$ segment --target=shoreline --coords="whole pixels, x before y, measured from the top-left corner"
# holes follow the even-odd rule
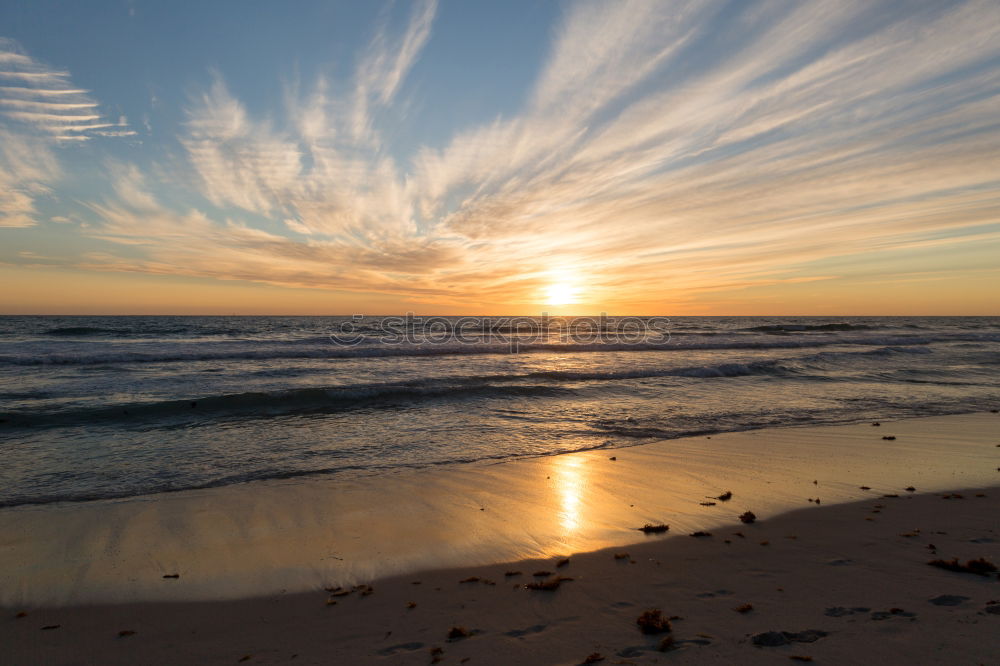
[[[802,507],[830,505],[915,487],[918,492],[993,485],[997,480],[996,414],[978,413],[869,424],[757,430],[661,441],[625,449],[589,451],[496,464],[480,464],[340,482],[318,479],[248,484],[124,501],[0,510],[0,607],[66,606],[71,604],[234,599],[360,583],[423,570],[568,555],[636,542],[638,526],[667,521],[676,533],[709,530],[732,521],[743,511],[752,510],[762,519]],[[711,497],[729,489],[734,499],[704,507]],[[163,575],[180,575],[166,583]]]
[[[29,610],[19,619],[9,607],[0,625],[0,651],[10,663],[240,663],[381,663],[404,664],[447,663],[496,664],[578,664],[596,653],[607,663],[774,663],[797,655],[822,663],[987,663],[1000,651],[1000,614],[990,609],[1000,604],[1000,586],[994,573],[986,576],[952,572],[926,565],[933,558],[986,559],[1000,565],[1000,530],[994,521],[1000,506],[1000,485],[948,493],[904,494],[816,508],[803,508],[751,524],[730,523],[701,538],[679,533],[641,543],[570,556],[564,565],[558,557],[432,570],[371,581],[371,588],[282,594],[232,601],[110,604]],[[636,626],[637,617],[651,608],[673,618],[670,632],[646,635]],[[526,589],[526,582],[569,577],[552,591]],[[553,572],[545,578],[531,576],[541,568]],[[659,650],[667,636],[673,638],[666,653]]]

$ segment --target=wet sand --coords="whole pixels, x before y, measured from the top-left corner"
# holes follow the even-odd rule
[[[868,661],[988,663],[999,653],[996,576],[955,573],[926,565],[934,557],[1000,561],[998,523],[999,415],[979,414],[852,426],[770,430],[677,440],[632,448],[398,475],[387,485],[385,479],[259,484],[129,501],[0,511],[3,615],[0,625],[0,656],[5,663],[222,663],[253,662],[340,663],[431,663],[438,647],[442,663],[580,663],[596,652],[609,663],[755,663],[800,656],[835,664]],[[676,617],[669,633],[643,635],[635,621],[648,608]],[[634,528],[658,522],[671,525],[665,535],[646,537]],[[571,576],[554,590],[527,589],[525,583]],[[750,509],[760,520],[741,525],[736,517]],[[755,647],[752,636],[774,631],[757,641],[789,644]],[[675,639],[667,652],[657,650],[666,635]],[[472,635],[448,640],[454,626]],[[707,498],[732,490],[728,502]],[[962,498],[941,499],[960,487]]]

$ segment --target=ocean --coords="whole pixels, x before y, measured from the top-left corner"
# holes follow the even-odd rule
[[[1000,317],[644,317],[570,318],[378,317],[4,316],[0,326],[0,506],[108,499],[265,480],[324,475],[331,479],[392,474],[402,470],[627,447],[685,436],[772,427],[831,424],[982,411],[1000,406]]]

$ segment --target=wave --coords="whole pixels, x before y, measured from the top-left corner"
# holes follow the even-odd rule
[[[129,327],[75,326],[58,326],[41,331],[39,335],[51,337],[63,337],[80,338],[97,337],[128,338],[133,337],[154,338],[162,336],[185,337],[216,337],[245,335],[245,330],[229,327],[214,327],[181,325],[160,325],[138,324]]]
[[[114,350],[82,348],[74,353],[65,351],[38,354],[36,349],[29,348],[22,354],[0,354],[0,365],[32,366],[41,365],[98,365],[240,360],[347,359],[391,357],[528,353],[657,352],[696,350],[783,349],[812,348],[841,345],[888,347],[907,347],[932,344],[936,342],[1000,342],[1000,333],[975,334],[838,337],[837,336],[750,340],[736,337],[701,340],[672,340],[668,342],[642,343],[616,342],[586,344],[552,343],[470,344],[445,344],[371,345],[343,346],[332,343],[318,344],[314,340],[277,343],[262,341],[244,341],[223,346],[193,343],[185,345],[173,343],[168,347],[149,351],[120,349]]]
[[[299,388],[270,392],[249,392],[145,402],[122,403],[117,405],[45,411],[11,411],[1,414],[5,425],[14,427],[27,426],[51,426],[102,421],[128,422],[181,417],[185,419],[247,415],[272,417],[280,414],[325,412],[364,408],[395,401],[422,401],[440,399],[527,397],[560,397],[576,395],[576,389],[553,385],[553,382],[596,382],[663,377],[703,378],[708,379],[770,374],[795,374],[795,370],[776,360],[745,363],[722,363],[718,365],[597,371],[539,371],[515,374],[478,375],[416,380],[401,383]]]
[[[875,330],[880,327],[868,325],[844,323],[829,323],[825,324],[782,324],[764,325],[740,329],[739,330],[745,331],[771,333],[790,333],[816,331],[856,331]]]
[[[53,426],[104,421],[140,423],[152,419],[172,418],[195,419],[224,416],[257,415],[270,417],[292,413],[300,414],[361,408],[389,402],[447,398],[555,396],[573,394],[572,390],[553,386],[521,385],[495,385],[488,383],[473,385],[466,383],[437,386],[414,383],[410,384],[291,389],[273,392],[250,392],[159,401],[124,403],[118,405],[46,411],[9,411],[1,415],[3,424],[10,427],[31,426]]]
[[[115,334],[119,332],[114,329],[100,328],[96,327],[77,326],[73,327],[58,327],[46,330],[42,334],[53,336],[83,336],[98,335]]]
[[[541,452],[511,452],[463,458],[452,458],[415,463],[370,464],[287,470],[261,469],[199,481],[160,483],[139,488],[123,488],[119,486],[87,492],[67,492],[38,495],[14,496],[0,501],[0,508],[70,502],[80,502],[118,500],[168,493],[211,489],[235,484],[265,481],[278,481],[350,473],[375,475],[382,472],[409,469],[417,470],[459,464],[502,462],[526,458],[541,458],[613,448],[626,448],[630,444],[606,440],[597,444],[568,448],[559,448]]]

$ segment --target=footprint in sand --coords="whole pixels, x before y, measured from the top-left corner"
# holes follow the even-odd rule
[[[824,612],[825,615],[831,617],[840,617],[862,613],[868,613],[871,609],[867,607],[853,607],[849,608],[845,607],[829,607]]]
[[[505,637],[506,636],[517,638],[532,634],[540,633],[541,632],[548,628],[548,625],[542,624],[538,624],[522,629],[517,629],[504,632]]]
[[[957,606],[971,599],[968,597],[957,595],[941,595],[939,596],[928,600],[929,603],[940,606]]]
[[[392,656],[401,652],[410,652],[421,649],[426,645],[419,642],[408,642],[387,647],[379,651],[378,654],[382,656]]]

